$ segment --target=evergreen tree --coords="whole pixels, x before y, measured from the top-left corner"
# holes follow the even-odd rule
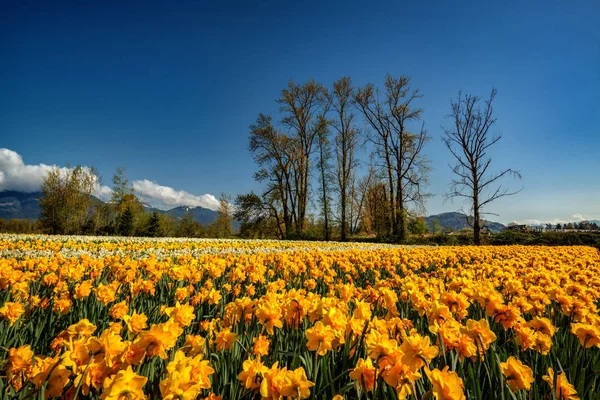
[[[119,218],[118,233],[123,236],[132,236],[134,228],[134,216],[132,211],[130,207],[127,207],[123,213],[121,214]]]
[[[155,209],[151,215],[151,216],[148,222],[147,232],[147,236],[152,237],[157,237],[159,236],[160,228],[160,218],[159,214]]]

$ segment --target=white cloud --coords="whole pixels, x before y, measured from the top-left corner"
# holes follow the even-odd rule
[[[528,219],[526,220],[525,220],[524,224],[531,225],[539,225],[543,223],[539,220],[535,219]]]
[[[583,221],[585,219],[582,214],[578,213],[572,215],[572,219],[576,221]]]
[[[43,164],[35,165],[25,165],[21,156],[17,153],[3,147],[0,151],[0,190],[11,190],[27,192],[34,192],[39,190],[43,181],[43,178],[48,171],[55,167]]]
[[[568,221],[562,219],[556,218],[555,218],[551,220],[547,223],[551,223],[552,225],[568,223]]]
[[[9,190],[28,192],[35,192],[40,190],[44,177],[49,170],[58,167],[55,165],[48,165],[44,164],[30,165],[25,164],[21,155],[11,149],[0,148],[0,191]],[[219,206],[219,201],[213,194],[194,195],[182,190],[177,190],[167,186],[163,186],[149,180],[134,180],[132,184],[138,195],[154,203],[159,203],[167,207],[186,206],[199,206],[213,210],[217,210]],[[112,189],[105,185],[96,185],[94,195],[106,201],[112,196]],[[63,174],[69,170],[65,167],[59,167]],[[89,167],[83,167],[88,171]]]
[[[28,192],[35,192],[40,190],[44,178],[48,171],[58,166],[55,165],[48,165],[44,164],[30,165],[25,164],[21,155],[12,150],[4,148],[0,148],[0,191],[9,190]],[[94,194],[99,197],[104,198],[110,197],[112,191],[109,187],[97,185]],[[64,167],[59,167],[63,173],[69,170]],[[88,167],[85,168],[89,171]]]
[[[526,219],[527,220],[515,221],[511,222],[511,223],[522,225],[544,225],[548,223],[553,225],[560,224],[566,224],[576,222],[586,221],[594,218],[588,218],[584,217],[580,212],[575,214],[571,215],[571,217],[566,219],[560,218],[555,218],[548,220]]]
[[[168,207],[185,206],[199,206],[213,210],[217,210],[219,206],[219,201],[213,194],[195,195],[191,194],[183,190],[177,190],[167,186],[163,186],[149,180],[146,179],[133,181],[132,185],[137,195],[143,198],[157,201]]]
[[[107,200],[112,196],[112,189],[107,186],[103,185],[101,186],[97,186],[95,190],[94,191],[94,195],[99,198],[106,201]]]

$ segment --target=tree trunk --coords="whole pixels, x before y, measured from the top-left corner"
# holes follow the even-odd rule
[[[388,226],[388,233],[397,234],[396,217],[396,206],[394,196],[394,183],[393,178],[392,167],[389,154],[389,150],[386,148],[386,160],[388,177],[389,187],[389,196],[390,194],[389,202],[390,208],[389,212],[391,229]]]
[[[476,190],[473,198],[474,204],[473,202],[474,218],[473,224],[474,244],[477,245],[481,245],[480,230],[481,232],[480,221],[480,212],[479,207],[478,194]]]
[[[327,193],[327,181],[326,176],[325,163],[323,159],[324,153],[323,145],[321,143],[320,148],[320,165],[321,173],[322,197],[323,206],[324,226],[324,237],[325,241],[330,241],[329,222],[329,207]]]
[[[396,196],[396,227],[395,232],[397,236],[399,242],[405,241],[407,236],[406,227],[406,215],[404,207],[404,195],[403,191],[401,167],[401,163],[402,162],[398,161],[397,169]]]
[[[325,241],[329,241],[330,239],[330,235],[328,218],[327,213],[324,218],[324,235]]]
[[[398,236],[398,241],[403,243],[406,239],[407,234],[406,229],[406,213],[404,210],[404,203],[402,200],[404,195],[402,186],[400,181],[397,183],[398,187],[398,191],[396,201],[398,205],[398,209],[396,211],[396,222],[397,226],[396,233]]]
[[[341,191],[341,197],[340,201],[341,205],[341,241],[345,241],[347,240],[347,236],[346,213],[346,191],[345,184]]]
[[[301,176],[300,183],[298,186],[298,209],[296,225],[296,232],[299,236],[304,230],[304,228],[306,213],[306,208],[308,196],[308,157],[306,157],[304,162],[301,163]]]

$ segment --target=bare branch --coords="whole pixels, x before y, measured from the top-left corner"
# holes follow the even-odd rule
[[[480,217],[485,214],[483,208],[499,198],[517,194],[521,191],[512,191],[500,185],[493,188],[503,177],[510,176],[521,179],[521,173],[510,168],[489,176],[491,160],[487,155],[487,150],[501,139],[503,135],[499,134],[492,137],[489,132],[492,126],[496,124],[496,119],[493,115],[493,101],[497,93],[496,89],[492,89],[489,99],[485,101],[483,109],[479,105],[480,100],[478,96],[458,94],[457,100],[451,103],[451,112],[449,116],[453,121],[453,128],[444,128],[443,142],[457,162],[455,166],[450,166],[453,173],[457,178],[450,182],[450,191],[445,196],[446,200],[459,197],[469,201],[473,215],[474,242],[480,245],[480,232],[483,221]]]

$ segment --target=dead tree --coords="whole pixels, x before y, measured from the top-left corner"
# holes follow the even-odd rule
[[[520,179],[521,175],[518,171],[508,168],[492,175],[489,170],[492,158],[488,156],[488,149],[502,138],[501,134],[492,135],[490,129],[496,123],[496,119],[493,115],[493,101],[497,93],[496,89],[492,89],[489,100],[485,101],[483,110],[480,106],[480,97],[471,95],[464,95],[460,91],[456,101],[451,104],[452,112],[449,117],[453,120],[453,127],[444,129],[443,141],[452,154],[456,162],[454,166],[450,166],[455,176],[450,185],[450,190],[445,199],[463,198],[470,208],[473,224],[474,243],[479,246],[482,242],[480,237],[483,208],[499,198],[516,194],[521,190],[511,191],[501,185],[496,186],[497,181],[506,176],[512,176]]]

